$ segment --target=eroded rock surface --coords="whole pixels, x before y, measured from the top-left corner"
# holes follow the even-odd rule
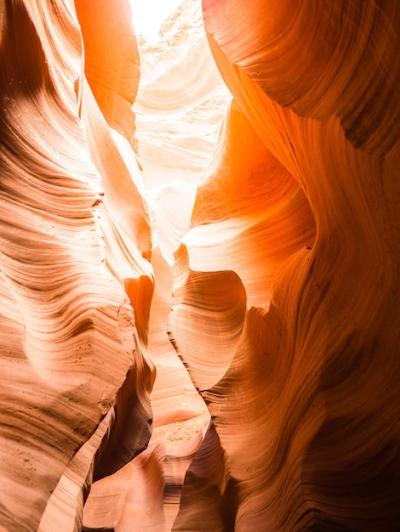
[[[285,531],[319,530],[396,531],[400,526],[399,244],[400,10],[396,0],[224,0],[182,1],[161,28],[159,41],[150,43],[135,35],[131,21],[135,14],[128,0],[3,0],[0,4],[0,171],[0,529],[10,531],[99,530],[132,531]]]

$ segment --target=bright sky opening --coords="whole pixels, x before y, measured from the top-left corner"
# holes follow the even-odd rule
[[[159,38],[159,31],[164,21],[171,15],[181,2],[183,0],[130,0],[131,4],[133,25],[137,34],[143,36],[147,42],[156,42]]]

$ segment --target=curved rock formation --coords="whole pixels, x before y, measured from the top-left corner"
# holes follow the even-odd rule
[[[84,65],[86,78],[89,82],[97,103],[110,126],[118,131],[135,146],[135,123],[132,105],[135,100],[139,84],[140,61],[136,41],[131,22],[131,11],[129,3],[124,0],[117,0],[111,3],[98,0],[89,3],[84,0],[76,0],[75,4],[85,46],[85,58]]]
[[[133,31],[134,4],[126,0],[3,0],[0,4],[0,168],[0,529],[9,531],[148,530],[158,531],[397,531],[400,527],[400,461],[399,268],[400,56],[400,11],[397,0],[201,0],[183,0],[161,28],[159,40],[150,43]]]
[[[117,397],[129,371],[135,375],[129,396],[138,395],[132,406],[139,418],[135,439],[143,432],[150,414],[145,394],[150,382],[149,369],[136,347],[133,312],[123,289],[105,265],[99,218],[106,219],[109,213],[101,209],[102,179],[97,170],[106,172],[114,162],[109,156],[105,170],[90,154],[94,142],[99,150],[99,138],[90,138],[90,124],[78,117],[92,95],[82,75],[82,52],[79,29],[72,3],[37,2],[7,2],[2,6],[1,69],[1,168],[1,349],[1,487],[0,524],[8,530],[32,530],[37,528],[44,512],[41,529],[54,530],[56,513],[45,506],[59,503],[60,483],[77,482],[76,504],[83,504],[79,492],[90,477],[90,465],[107,429],[111,427],[113,404],[118,412]],[[142,235],[147,223],[143,202],[138,204],[132,195],[130,209],[139,214],[130,228],[132,240],[144,245]],[[91,102],[91,118],[99,116],[96,134],[110,136],[99,109]],[[135,442],[129,441],[129,456],[118,456],[118,464],[134,455]],[[109,191],[107,200],[111,214],[116,207]],[[78,477],[70,478],[78,467]],[[61,496],[73,497],[72,492]],[[138,447],[146,446],[146,439]]]
[[[299,250],[282,263],[274,277],[269,311],[252,309],[248,312],[239,347],[229,369],[218,384],[204,393],[225,455],[226,472],[236,484],[237,497],[230,510],[237,530],[397,530],[399,523],[399,434],[397,424],[399,399],[398,372],[399,325],[395,302],[399,296],[397,239],[399,222],[394,199],[397,195],[399,140],[397,126],[399,69],[398,64],[398,18],[389,18],[395,3],[353,2],[318,3],[265,1],[253,2],[204,0],[203,7],[211,47],[223,77],[264,145],[298,182],[309,203],[316,225],[316,242]],[[192,522],[192,530],[216,529],[214,514]],[[194,511],[184,492],[180,520]],[[187,476],[187,490],[193,490],[191,475]],[[252,31],[243,31],[243,21]]]
[[[200,5],[186,0],[161,28],[159,41],[150,43],[139,35],[138,41],[141,58],[141,80],[135,108],[137,119],[138,151],[143,181],[142,191],[150,204],[153,234],[152,265],[154,269],[155,288],[150,315],[148,350],[158,371],[151,396],[153,413],[153,431],[148,450],[118,472],[94,484],[85,507],[84,522],[87,527],[112,527],[123,530],[141,526],[156,530],[170,530],[178,509],[180,490],[192,457],[199,446],[209,423],[209,412],[195,389],[184,366],[167,337],[167,322],[171,301],[173,251],[180,245],[182,237],[188,228],[195,195],[195,188],[214,152],[219,128],[227,105],[228,93],[218,73],[209,50],[203,25]],[[180,81],[183,72],[193,70],[193,75],[184,88]],[[127,501],[125,508],[118,502],[123,499]],[[132,3],[134,17],[136,3]],[[158,502],[152,501],[153,495]]]

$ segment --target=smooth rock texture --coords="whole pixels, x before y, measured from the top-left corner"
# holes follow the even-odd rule
[[[112,431],[113,411],[118,409],[118,394],[129,371],[134,372],[136,383],[129,392],[138,396],[132,407],[138,422],[135,441],[144,433],[141,443],[130,441],[129,456],[118,456],[118,464],[134,456],[136,447],[144,448],[149,437],[147,421],[151,416],[146,391],[151,386],[150,371],[136,344],[133,311],[123,287],[107,267],[100,220],[109,215],[101,205],[104,182],[91,152],[90,132],[80,116],[91,91],[82,76],[83,55],[80,31],[73,3],[43,1],[37,2],[6,2],[2,4],[1,67],[1,156],[1,333],[1,490],[0,523],[7,530],[36,530],[41,520],[41,530],[55,530],[56,521],[67,523],[61,512],[72,513],[71,523],[79,519],[83,500],[79,493],[91,478],[91,463],[107,429]],[[135,207],[141,221],[130,227],[131,233],[139,242],[147,216],[142,202]],[[76,508],[70,508],[65,500],[57,502],[64,497],[75,497]],[[63,494],[61,485],[69,482],[75,483]],[[108,198],[110,213],[116,207]],[[58,504],[57,512],[45,506]],[[93,120],[99,110],[92,108]],[[84,444],[89,446],[82,456]]]
[[[398,205],[400,198],[400,6],[396,0],[177,0],[150,41],[135,24],[135,0],[0,0],[0,531],[228,532],[325,531],[395,532],[400,529],[400,218]]]
[[[205,23],[216,62],[234,97],[265,146],[299,184],[309,204],[316,226],[315,241],[290,254],[274,275],[270,307],[248,310],[238,350],[223,379],[204,393],[225,455],[226,472],[235,484],[236,498],[229,510],[237,530],[397,530],[399,525],[399,432],[396,422],[389,421],[399,417],[399,318],[396,310],[399,293],[399,220],[397,211],[399,143],[397,127],[399,70],[398,57],[398,17],[391,16],[396,11],[395,2],[338,2],[224,1],[203,0]],[[194,514],[193,477],[188,474],[178,521]],[[223,501],[218,508],[191,521],[191,530],[224,529],[215,525]]]

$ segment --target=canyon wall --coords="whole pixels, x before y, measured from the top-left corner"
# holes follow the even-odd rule
[[[400,10],[396,0],[203,0],[202,5],[186,0],[163,28],[158,49],[136,41],[129,0],[0,0],[1,107],[0,179],[0,529],[12,531],[127,530],[179,531],[397,531],[400,526],[400,319],[399,246]]]
[[[143,257],[151,248],[148,216],[132,170],[128,169],[113,140],[105,117],[117,122],[122,111],[101,111],[102,99],[93,83],[97,103],[84,73],[82,38],[73,3],[42,0],[38,2],[5,1],[1,3],[1,279],[1,399],[0,418],[1,488],[0,523],[7,530],[37,530],[42,519],[42,530],[73,529],[81,519],[83,495],[90,483],[96,453],[97,475],[108,474],[129,460],[148,444],[151,414],[147,391],[151,390],[152,370],[146,360],[143,343],[135,325],[146,319],[146,309],[132,310],[141,289],[138,281],[150,267]],[[120,69],[114,78],[106,71],[108,87],[117,94],[120,87],[118,74],[126,73],[126,61],[134,62],[131,45],[127,51],[118,46],[113,51],[114,62],[120,57]],[[96,21],[99,25],[108,21],[101,18],[99,8]],[[136,290],[124,289],[129,283],[138,285]],[[127,9],[126,3],[119,2],[118,9]]]
[[[375,530],[397,530],[400,522],[399,507],[399,316],[397,309],[399,294],[399,165],[399,40],[398,9],[395,2],[308,2],[203,0],[204,20],[214,57],[239,109],[232,114],[218,168],[199,189],[187,241],[186,277],[177,274],[174,311],[170,323],[177,347],[207,403],[216,431],[188,474],[175,530]],[[248,307],[238,344],[232,349],[229,363],[220,357],[222,378],[214,382],[215,355],[220,344],[215,334],[205,350],[199,315],[205,301],[194,297],[199,283],[205,282],[205,274],[190,272],[198,269],[220,272],[228,267],[238,274],[246,291]],[[206,459],[212,448],[224,458],[224,469],[216,468],[204,479],[200,457]],[[224,307],[217,310],[227,337],[232,338],[235,305],[231,304],[229,313]],[[235,123],[246,118],[260,141],[244,142],[251,137],[242,124],[235,133]],[[260,166],[263,173],[258,196],[252,191]],[[208,313],[215,311],[212,297],[207,297]],[[251,245],[256,223],[259,246]],[[256,219],[260,210],[266,221],[265,227]],[[264,282],[257,283],[258,266],[264,276]],[[235,168],[240,169],[240,182],[235,182]],[[235,138],[239,147],[230,149]]]

